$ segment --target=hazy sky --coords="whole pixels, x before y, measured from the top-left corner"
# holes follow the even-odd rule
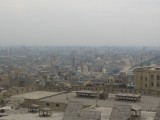
[[[0,45],[119,45],[130,46],[136,45],[149,46],[147,45],[156,46],[160,46],[160,0],[0,0]]]

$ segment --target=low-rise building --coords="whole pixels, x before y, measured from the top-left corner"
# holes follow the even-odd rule
[[[160,67],[142,67],[140,68],[136,68],[134,71],[134,79],[135,89],[148,90],[153,90],[160,91]]]

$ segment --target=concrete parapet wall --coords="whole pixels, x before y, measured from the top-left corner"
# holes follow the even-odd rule
[[[140,94],[146,96],[160,96],[160,91],[150,90],[146,90],[130,89],[113,88],[101,87],[90,87],[78,86],[74,86],[70,88],[69,89],[70,91],[74,91],[85,90],[97,91],[104,90],[104,92],[109,93],[127,93],[136,94]],[[64,87],[56,87],[48,88],[42,87],[38,90],[47,91],[51,91],[55,92],[66,91],[68,90],[68,88]]]
[[[64,112],[67,106],[67,101],[65,102],[57,102],[59,101],[55,102],[43,101],[36,100],[38,101],[34,100],[30,100],[26,99],[24,105],[24,107],[27,107],[33,105],[31,104],[36,104],[40,105],[40,108],[49,108],[54,111],[63,111]],[[91,106],[89,105],[83,105],[84,110],[85,109]]]

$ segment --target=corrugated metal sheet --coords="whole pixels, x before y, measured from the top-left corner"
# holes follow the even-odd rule
[[[114,105],[114,106],[111,113],[110,120],[128,120],[131,116],[131,106],[127,105]]]

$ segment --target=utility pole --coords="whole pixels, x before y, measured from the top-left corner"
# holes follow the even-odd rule
[[[98,103],[99,95],[99,89],[96,97],[96,107],[98,107]]]

